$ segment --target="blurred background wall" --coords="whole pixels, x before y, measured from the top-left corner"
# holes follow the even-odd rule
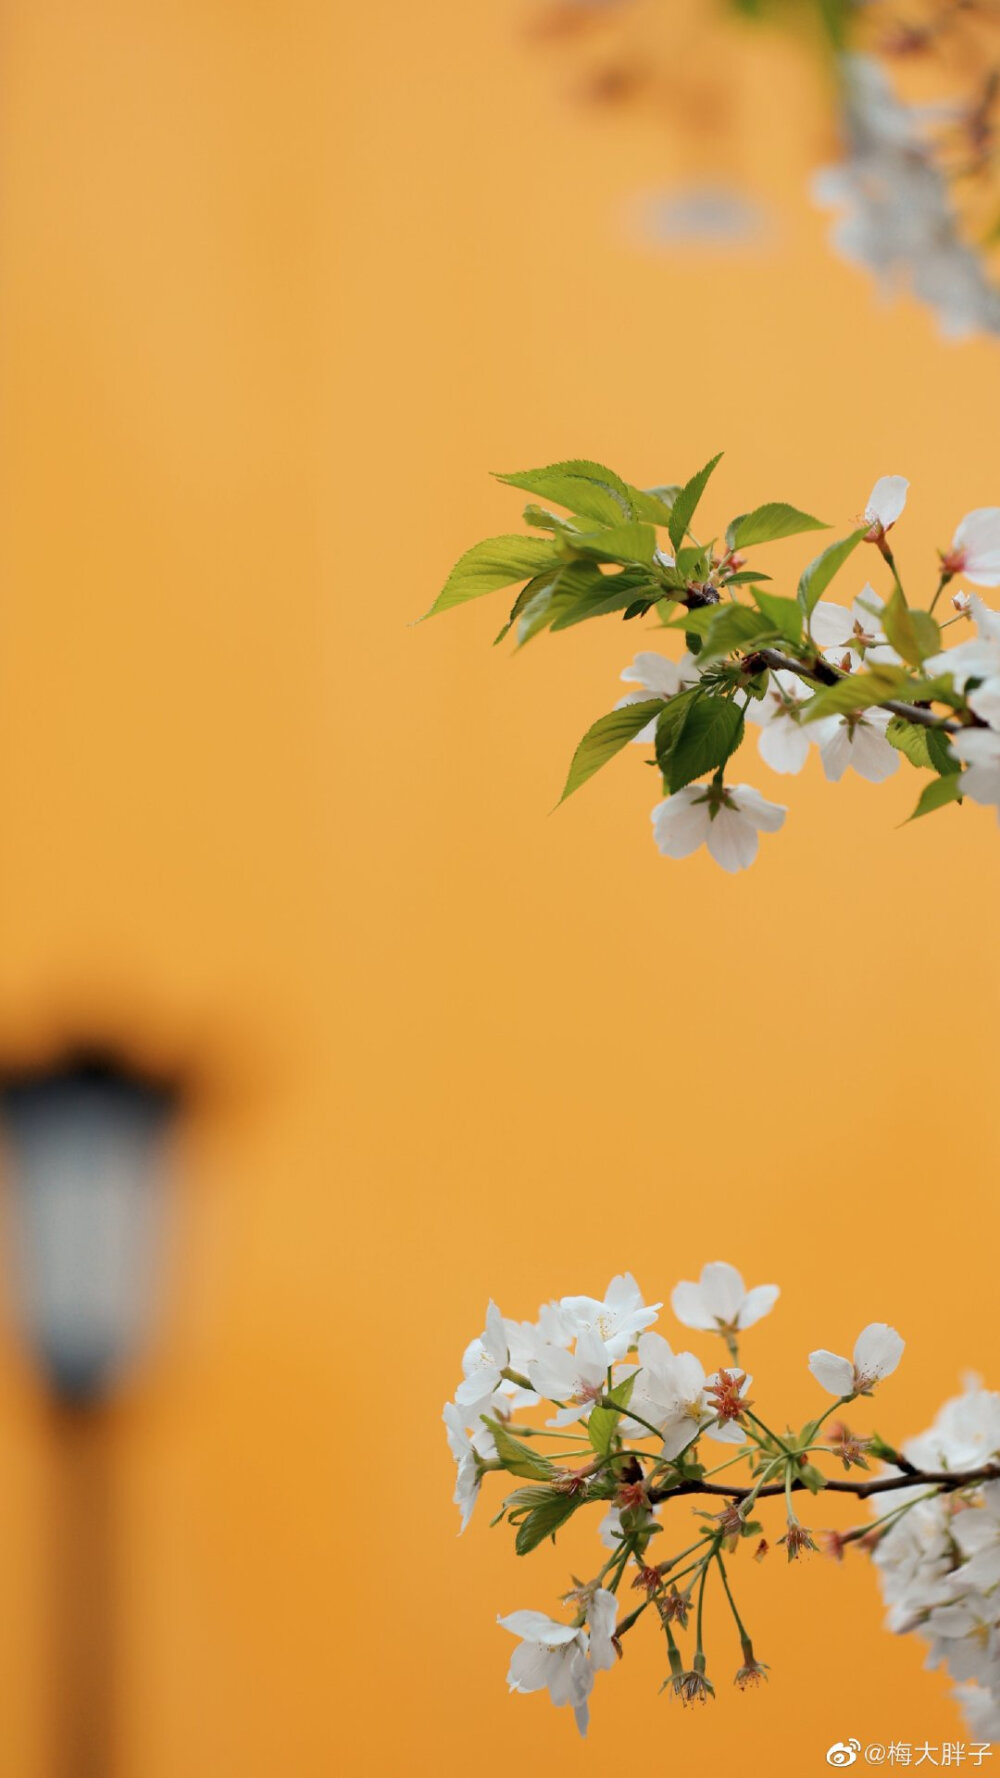
[[[921,1649],[884,1636],[874,1578],[860,1563],[748,1576],[748,1621],[774,1676],[765,1695],[686,1713],[661,1697],[651,1641],[598,1689],[589,1744],[540,1699],[507,1699],[497,1610],[549,1605],[566,1583],[562,1549],[521,1562],[482,1513],[460,1545],[439,1412],[490,1293],[519,1318],[553,1292],[598,1290],[626,1264],[653,1297],[715,1256],[786,1288],[752,1350],[758,1397],[805,1414],[813,1398],[803,1355],[884,1316],[908,1336],[907,1360],[883,1405],[887,1433],[917,1431],[968,1366],[995,1370],[997,835],[989,810],[970,807],[900,831],[912,786],[793,780],[786,829],[744,878],[659,859],[648,835],[649,773],[629,758],[548,820],[578,733],[613,700],[637,635],[595,626],[510,658],[491,647],[499,603],[414,629],[456,554],[482,534],[514,527],[519,502],[487,473],[590,454],[639,482],[678,480],[722,446],[715,515],[785,497],[847,528],[879,472],[913,478],[900,560],[927,569],[962,511],[998,499],[994,345],[942,346],[926,313],[876,305],[868,282],[832,260],[802,187],[824,143],[822,95],[810,60],[769,37],[717,36],[691,4],[691,61],[710,97],[683,137],[573,105],[565,66],[532,40],[526,3],[180,4],[6,0],[0,44],[0,1050],[11,1066],[40,1059],[81,1035],[122,1047],[149,1069],[192,1071],[203,1087],[179,1132],[160,1336],[113,1401],[104,1435],[114,1507],[117,1603],[116,1769],[130,1778],[268,1778],[275,1772],[505,1771],[530,1732],[543,1761],[603,1765],[621,1749],[728,1770],[745,1739],[781,1778],[812,1769],[833,1739],[962,1739],[943,1676],[920,1675]],[[51,1508],[58,1483],[49,1415],[7,1307],[0,1329],[0,1692],[5,1772],[36,1778],[51,1771],[55,1676],[47,1653]],[[738,254],[638,242],[625,221],[634,196],[703,165],[702,127],[730,173],[777,204],[774,236]],[[953,1008],[947,1030],[929,1027],[930,992]]]

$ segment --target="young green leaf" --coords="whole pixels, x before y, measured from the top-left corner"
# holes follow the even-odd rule
[[[826,523],[800,511],[786,502],[770,502],[733,520],[727,528],[726,539],[730,551],[780,539],[806,531],[827,528]]]
[[[668,527],[669,534],[675,553],[680,550],[704,489],[723,453],[719,453],[682,487],[674,500]]]
[[[743,730],[743,712],[733,701],[705,695],[692,704],[677,738],[670,752],[667,774],[671,794],[694,780],[723,765],[739,744]]]
[[[937,810],[952,802],[962,802],[962,797],[958,775],[950,773],[932,780],[925,787],[909,820],[914,820]]]
[[[659,589],[643,567],[626,567],[618,573],[602,573],[595,564],[580,562],[574,566],[589,571],[586,584],[581,584],[579,593],[552,617],[550,628],[556,632],[592,618],[626,610],[639,598],[648,598],[649,602],[656,602]]]
[[[580,1503],[580,1496],[552,1491],[546,1500],[528,1511],[518,1527],[515,1540],[515,1550],[518,1555],[526,1555],[548,1537],[554,1537],[555,1533],[572,1514]]]
[[[565,558],[550,539],[510,535],[484,540],[466,552],[452,570],[444,587],[425,616],[436,614],[503,587],[530,579],[548,567],[557,567]]]
[[[664,707],[661,699],[648,699],[610,712],[594,723],[581,740],[574,754],[560,802],[564,801],[638,734]]]
[[[867,671],[848,674],[810,699],[803,710],[803,720],[810,721],[832,714],[841,714],[901,698],[910,701],[913,689],[912,684],[903,668],[879,664]]]
[[[757,587],[752,594],[760,610],[770,621],[774,628],[784,640],[797,644],[801,638],[803,626],[803,612],[797,601],[786,597],[766,592]]]
[[[510,620],[496,640],[501,640],[513,623],[517,622],[517,644],[520,648],[544,629],[552,627],[565,615],[594,592],[604,596],[605,578],[597,564],[581,558],[570,562],[563,560],[555,570],[550,569],[530,582],[521,591],[511,612]]]
[[[894,716],[889,722],[886,732],[886,738],[916,767],[923,769],[933,769],[928,740],[930,731],[923,727]]]
[[[583,517],[602,523],[615,524],[635,516],[627,485],[614,472],[602,465],[585,460],[569,460],[529,471],[497,475],[495,479],[556,503]]]
[[[775,636],[775,625],[768,616],[751,607],[734,603],[712,607],[712,619],[704,633],[704,661],[723,657],[737,648],[745,649],[767,637]]]
[[[797,591],[798,601],[807,618],[837,573],[866,535],[866,528],[862,527],[848,536],[833,543],[810,562],[801,575]]]
[[[517,1476],[533,1479],[549,1479],[555,1472],[555,1466],[540,1453],[533,1451],[521,1441],[512,1436],[499,1421],[486,1417],[491,1432],[496,1446],[497,1455],[507,1471]]]
[[[666,788],[669,772],[669,764],[671,755],[693,705],[703,694],[701,685],[694,685],[677,694],[663,705],[657,723],[655,742],[657,760]]]
[[[680,490],[676,485],[667,485],[646,489],[640,489],[626,483],[636,517],[660,526],[668,526],[674,501]]]
[[[909,608],[898,586],[882,611],[881,622],[887,639],[904,660],[917,667],[929,656],[940,650],[940,631],[934,618],[928,612]]]
[[[573,538],[573,548],[604,561],[621,561],[651,563],[656,547],[656,533],[651,525],[638,521],[628,521],[594,532],[582,533]]]
[[[925,732],[931,765],[938,773],[943,775],[958,774],[962,769],[960,761],[953,751],[946,733],[937,729],[927,729]]]

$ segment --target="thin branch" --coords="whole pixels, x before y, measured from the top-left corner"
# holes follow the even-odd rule
[[[900,1475],[882,1476],[865,1481],[833,1479],[826,1481],[822,1493],[839,1492],[861,1499],[906,1488],[925,1486],[949,1493],[980,1482],[1000,1479],[1000,1464],[996,1463],[961,1472],[928,1472],[909,1467]],[[666,1485],[649,1489],[649,1503],[654,1505],[680,1495],[706,1495],[717,1496],[739,1502],[755,1493],[755,1498],[785,1494],[785,1481],[766,1484],[755,1492],[751,1486],[741,1488],[699,1480],[686,1480],[672,1486]],[[796,1478],[790,1483],[792,1491],[805,1491],[809,1485],[800,1478]]]
[[[772,669],[787,671],[810,683],[828,686],[838,683],[845,676],[827,662],[819,660],[809,664],[785,655],[774,649],[766,648],[752,650],[752,654]],[[953,720],[938,716],[929,708],[896,700],[879,700],[880,707],[905,720],[918,725],[952,734],[959,733],[965,725]]]

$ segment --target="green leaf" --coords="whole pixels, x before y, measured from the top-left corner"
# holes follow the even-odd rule
[[[916,767],[923,769],[933,769],[928,743],[928,730],[921,726],[894,716],[889,722],[886,732],[886,739]]]
[[[719,453],[682,487],[674,500],[668,530],[675,553],[679,552],[705,487],[723,453]]]
[[[846,561],[866,535],[866,528],[862,527],[848,536],[833,543],[811,562],[803,572],[798,583],[797,598],[806,616],[810,615],[816,604]]]
[[[667,790],[670,757],[693,705],[703,693],[700,685],[695,685],[684,690],[664,704],[658,719],[655,740],[657,761]]]
[[[800,511],[786,502],[770,502],[733,520],[727,528],[726,539],[730,551],[777,540],[806,531],[827,528],[826,523]]]
[[[803,624],[802,610],[797,601],[786,597],[765,592],[758,587],[752,595],[761,611],[770,621],[776,631],[787,641],[797,644],[801,639]]]
[[[509,474],[498,474],[495,479],[566,507],[572,512],[601,523],[616,524],[635,515],[627,486],[614,472],[602,465],[585,460],[568,460],[537,469]]]
[[[751,607],[734,603],[713,607],[713,620],[704,633],[705,644],[703,652],[705,660],[723,657],[737,648],[745,649],[753,643],[775,634],[775,625],[767,616]]]
[[[535,528],[561,534],[571,540],[578,534],[579,527],[563,517],[537,505],[530,503],[523,508],[522,516],[525,523]]]
[[[599,1456],[605,1457],[609,1455],[614,1441],[620,1414],[611,1409],[600,1406],[592,1408],[587,1424],[587,1429],[592,1447]]]
[[[500,588],[536,577],[545,567],[557,567],[566,558],[554,547],[552,539],[513,535],[492,538],[475,545],[463,555],[452,570],[444,587],[425,616],[433,615]]]
[[[483,1417],[493,1436],[496,1447],[497,1455],[507,1471],[517,1476],[532,1479],[549,1479],[555,1472],[555,1466],[540,1453],[534,1451],[510,1434],[501,1422],[484,1415]]]
[[[595,585],[603,589],[604,577],[595,563],[582,560],[568,562],[564,560],[555,570],[549,569],[529,582],[520,592],[511,611],[509,620],[494,641],[501,641],[516,621],[518,629],[517,644],[522,647],[534,636],[552,625]]]
[[[612,711],[594,723],[581,740],[574,754],[560,802],[564,801],[638,734],[664,708],[662,699],[648,699]]]
[[[864,672],[858,672],[846,675],[808,701],[803,711],[803,720],[810,721],[832,714],[841,714],[879,704],[887,700],[903,698],[912,702],[912,684],[903,668],[879,664]]]
[[[601,560],[651,563],[657,545],[655,532],[652,526],[638,520],[612,526],[597,532],[579,534],[573,538],[573,548]]]
[[[668,526],[674,501],[679,491],[676,486],[663,486],[645,490],[626,484],[636,517],[659,526]]]
[[[739,744],[743,729],[743,712],[734,702],[706,694],[692,704],[670,754],[667,775],[671,794],[696,779],[724,764]]]
[[[898,586],[881,613],[882,626],[889,642],[904,659],[912,665],[919,667],[926,658],[940,650],[940,633],[937,623],[929,613],[909,608]]]
[[[602,573],[595,564],[582,562],[575,565],[589,575],[586,584],[581,584],[578,595],[566,602],[553,617],[549,627],[555,632],[590,619],[626,609],[640,597],[647,596],[651,602],[656,600],[659,590],[642,566],[629,566],[614,574]]]
[[[809,1491],[813,1494],[817,1494],[826,1487],[826,1477],[815,1465],[805,1464],[796,1471],[797,1479],[801,1480]]]
[[[581,1497],[552,1491],[546,1501],[528,1511],[518,1527],[515,1540],[515,1549],[518,1556],[527,1554],[548,1537],[554,1537],[555,1533],[573,1513],[580,1503]]]
[[[946,775],[959,773],[962,769],[960,761],[953,751],[947,733],[939,729],[929,728],[924,731],[931,765],[939,774]]]
[[[617,1431],[619,1421],[630,1400],[636,1377],[632,1375],[606,1394],[606,1402],[614,1405],[598,1405],[592,1411],[587,1424],[588,1434],[593,1448],[602,1458],[610,1453]]]
[[[926,785],[909,820],[915,820],[951,803],[962,801],[962,795],[959,785],[959,777],[954,772],[934,779]]]
[[[722,607],[718,601],[710,604],[683,611],[682,615],[676,619],[666,623],[664,627],[681,630],[688,634],[694,634],[704,638]]]

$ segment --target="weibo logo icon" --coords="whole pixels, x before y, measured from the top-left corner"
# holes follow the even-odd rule
[[[845,1767],[853,1765],[857,1759],[861,1744],[858,1740],[852,1738],[848,1741],[834,1743],[827,1752],[826,1761],[829,1765],[837,1767]]]

